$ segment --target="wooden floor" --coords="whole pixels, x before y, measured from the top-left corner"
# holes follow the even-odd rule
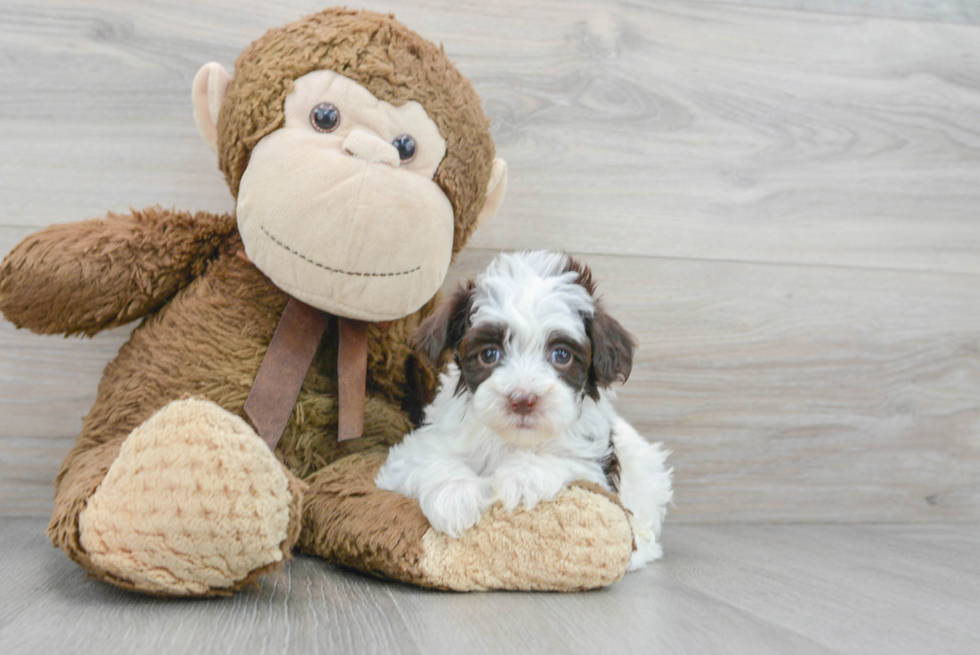
[[[666,534],[666,558],[604,590],[581,594],[453,593],[432,592],[376,580],[334,568],[313,558],[297,557],[278,576],[227,600],[155,600],[87,580],[83,572],[45,544],[41,519],[5,519],[0,522],[0,572],[5,585],[0,600],[0,652],[11,653],[304,653],[455,654],[506,653],[641,654],[664,653],[750,653],[754,654],[867,653],[976,653],[980,638],[978,591],[980,587],[980,530],[976,526],[934,525],[926,529],[901,526],[675,525]]]
[[[306,652],[316,645],[329,652],[649,652],[978,652],[980,483],[980,3],[973,0],[522,0],[363,0],[372,9],[389,12],[445,48],[483,97],[499,152],[510,164],[510,188],[501,213],[476,234],[451,271],[450,281],[475,273],[500,249],[558,247],[592,264],[609,308],[642,342],[633,375],[620,394],[620,411],[644,434],[669,444],[676,478],[676,504],[666,521],[666,560],[602,593],[569,596],[504,594],[451,596],[375,582],[301,558],[283,576],[230,601],[164,602],[139,599],[88,580],[43,540],[55,474],[95,396],[102,370],[130,333],[129,326],[85,340],[34,336],[0,320],[0,653],[77,652],[114,643],[145,652]],[[231,68],[238,52],[266,29],[320,9],[324,0],[204,0],[146,3],[117,0],[0,0],[0,257],[39,227],[157,203],[184,209],[232,210],[233,202],[191,119],[189,84],[199,66],[213,59]]]

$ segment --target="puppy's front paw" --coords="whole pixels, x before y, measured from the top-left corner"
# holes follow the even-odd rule
[[[561,490],[563,481],[560,477],[549,475],[547,471],[518,468],[511,468],[498,471],[494,478],[494,489],[496,493],[496,499],[500,501],[506,510],[511,511],[521,504],[527,509],[533,509],[540,501],[553,499]]]
[[[451,537],[458,538],[467,530],[479,522],[483,511],[490,505],[492,498],[486,484],[476,479],[446,481],[436,485],[420,494],[419,503],[423,513],[436,531],[445,533]]]

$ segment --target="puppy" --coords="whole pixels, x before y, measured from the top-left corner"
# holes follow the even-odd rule
[[[630,512],[636,547],[628,566],[631,571],[662,555],[658,540],[667,505],[672,500],[671,470],[665,468],[666,450],[648,442],[614,412],[611,384],[628,379],[635,341],[598,303],[590,270],[563,253],[536,251],[501,254],[477,278],[458,290],[423,323],[414,344],[435,362],[449,350],[455,360],[441,377],[441,389],[426,410],[424,424],[391,449],[375,480],[378,487],[416,498],[433,528],[456,538],[479,521],[482,512],[497,501],[510,511],[521,505],[528,509],[553,498],[572,481],[592,481],[615,493]]]

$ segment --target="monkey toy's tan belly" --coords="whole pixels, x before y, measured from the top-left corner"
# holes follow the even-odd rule
[[[85,420],[81,438],[101,442],[128,433],[173,399],[188,397],[207,398],[235,414],[244,416],[241,411],[288,298],[252,265],[234,255],[236,239],[208,266],[207,270],[134,330],[133,335],[106,369],[95,405]],[[336,438],[337,411],[336,388],[336,329],[333,323],[306,378],[296,406],[277,449],[278,456],[301,478],[345,454],[396,442],[413,426],[395,396],[383,393],[384,384],[376,385],[369,375],[364,437],[338,445]]]

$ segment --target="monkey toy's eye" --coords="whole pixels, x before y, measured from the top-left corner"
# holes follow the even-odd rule
[[[392,141],[392,145],[398,150],[399,156],[402,164],[407,163],[414,159],[417,149],[415,140],[411,135],[403,134],[398,136]]]
[[[499,361],[500,357],[500,352],[498,348],[494,347],[486,347],[479,354],[480,362],[485,365],[491,365]]]
[[[320,103],[313,108],[310,115],[310,121],[314,128],[318,131],[327,133],[336,130],[340,123],[340,113],[336,106],[330,103]]]
[[[563,348],[555,348],[551,354],[551,361],[556,365],[560,366],[568,364],[571,360],[571,355],[569,351]]]

